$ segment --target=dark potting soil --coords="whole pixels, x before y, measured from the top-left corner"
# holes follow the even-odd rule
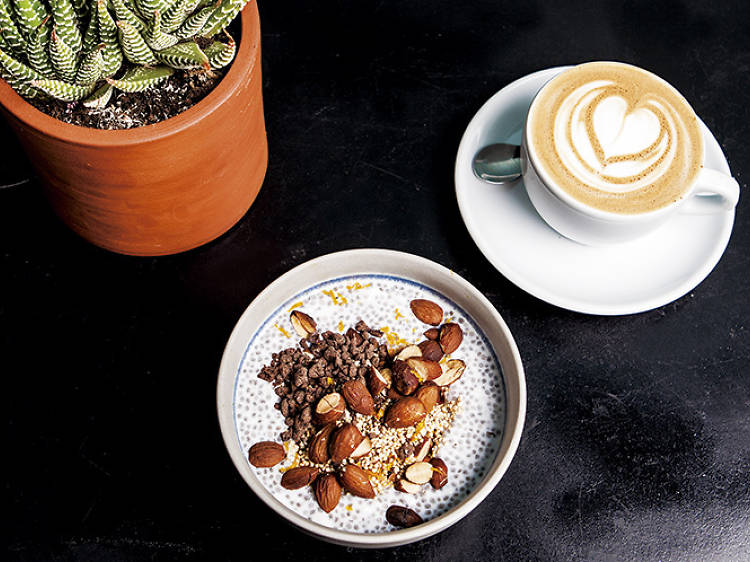
[[[216,71],[179,71],[160,84],[140,93],[129,93],[114,89],[112,97],[106,107],[98,109],[88,109],[80,103],[68,103],[55,100],[29,100],[29,102],[43,112],[66,123],[93,128],[113,130],[129,129],[159,122],[179,114],[193,106],[206,96],[219,82],[229,67]]]

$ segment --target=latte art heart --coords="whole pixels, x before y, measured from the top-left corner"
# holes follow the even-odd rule
[[[615,193],[639,189],[648,184],[670,169],[674,156],[675,120],[661,100],[650,97],[639,100],[633,108],[617,86],[611,82],[597,81],[580,86],[562,101],[554,122],[554,143],[561,160],[570,173],[579,181],[594,188]]]
[[[562,188],[585,203],[609,211],[630,213],[645,212],[671,203],[686,189],[699,169],[702,158],[702,140],[695,116],[687,103],[673,88],[653,75],[635,67],[618,63],[588,63],[564,72],[549,83],[535,101],[529,134],[542,165]]]

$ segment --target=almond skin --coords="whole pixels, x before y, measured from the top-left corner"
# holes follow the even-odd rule
[[[439,329],[437,328],[430,328],[423,333],[424,336],[429,340],[437,341],[439,338]]]
[[[271,441],[265,441],[254,444],[248,451],[248,460],[254,467],[265,468],[272,467],[281,462],[286,457],[286,453],[282,445]]]
[[[422,352],[422,358],[431,361],[439,362],[442,358],[444,354],[439,342],[428,339],[418,344],[418,346]]]
[[[448,386],[454,383],[461,377],[465,370],[466,366],[462,360],[454,359],[455,360],[450,360],[445,363],[443,374],[432,382],[439,386]]]
[[[440,364],[434,361],[430,361],[423,358],[409,358],[406,362],[418,379],[423,382],[435,379],[441,376],[443,372]]]
[[[316,499],[320,507],[327,513],[333,510],[339,502],[342,493],[342,489],[335,475],[328,473],[321,476],[315,481],[314,488]]]
[[[423,521],[421,517],[414,511],[406,507],[393,505],[386,512],[386,519],[391,525],[402,528],[409,528],[421,524]]]
[[[392,383],[396,391],[404,395],[410,395],[416,390],[419,385],[419,379],[407,362],[400,360],[394,360],[393,365],[393,370]]]
[[[433,473],[430,482],[434,489],[440,489],[446,485],[448,480],[448,467],[442,459],[435,457],[429,461],[433,468]]]
[[[357,427],[350,423],[346,423],[333,433],[330,439],[329,446],[329,450],[330,460],[335,463],[339,463],[350,456],[351,454],[363,440],[363,436]]]
[[[358,380],[353,380],[345,383],[342,387],[342,393],[349,408],[355,412],[365,415],[375,415],[375,410],[374,401],[372,396],[362,381]]]
[[[424,404],[418,399],[411,396],[406,396],[393,404],[389,409],[385,417],[385,425],[392,428],[403,428],[410,427],[422,421],[427,413]]]
[[[463,341],[463,333],[461,327],[455,323],[445,323],[440,329],[439,342],[444,354],[448,355],[456,351]]]
[[[295,331],[300,337],[305,338],[315,333],[317,329],[317,325],[313,318],[299,310],[293,310],[290,315],[290,320]]]
[[[363,469],[356,465],[350,464],[344,466],[340,474],[340,482],[344,490],[356,496],[371,499],[375,497],[375,493],[369,480],[368,474]]]
[[[304,466],[299,466],[284,472],[281,481],[281,486],[289,490],[294,490],[302,488],[313,483],[318,475],[318,469],[314,467]]]
[[[424,404],[426,412],[430,412],[433,407],[441,401],[441,392],[440,387],[430,380],[418,388],[414,395],[417,398]]]
[[[346,406],[344,398],[341,394],[335,392],[324,396],[317,403],[314,413],[314,417],[317,424],[324,425],[338,420],[343,414]]]
[[[310,443],[308,453],[310,460],[315,463],[322,464],[326,463],[329,459],[328,448],[330,437],[335,427],[335,423],[330,423],[325,426],[315,434]]]
[[[398,400],[404,397],[404,395],[400,393],[396,390],[393,388],[388,388],[386,392],[386,397],[392,400]]]
[[[410,307],[415,316],[421,321],[426,324],[436,326],[441,323],[443,316],[443,311],[441,307],[434,302],[424,299],[416,299],[411,301]]]

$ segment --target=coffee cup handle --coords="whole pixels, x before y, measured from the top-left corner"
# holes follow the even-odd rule
[[[737,205],[740,190],[738,182],[731,176],[714,170],[703,168],[700,172],[697,179],[686,200],[680,208],[680,212],[691,214],[711,214],[726,211],[731,211]]]

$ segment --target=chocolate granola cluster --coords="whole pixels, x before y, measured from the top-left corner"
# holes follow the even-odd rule
[[[273,384],[276,394],[281,398],[274,406],[284,417],[287,429],[279,435],[283,441],[291,439],[301,444],[308,435],[312,422],[314,405],[323,395],[336,391],[347,381],[366,378],[370,366],[381,368],[388,358],[388,347],[378,339],[384,335],[381,331],[369,328],[365,322],[361,320],[344,334],[327,331],[320,334],[314,332],[302,338],[299,342],[300,348],[288,348],[273,354],[271,364],[262,368],[258,377]]]

